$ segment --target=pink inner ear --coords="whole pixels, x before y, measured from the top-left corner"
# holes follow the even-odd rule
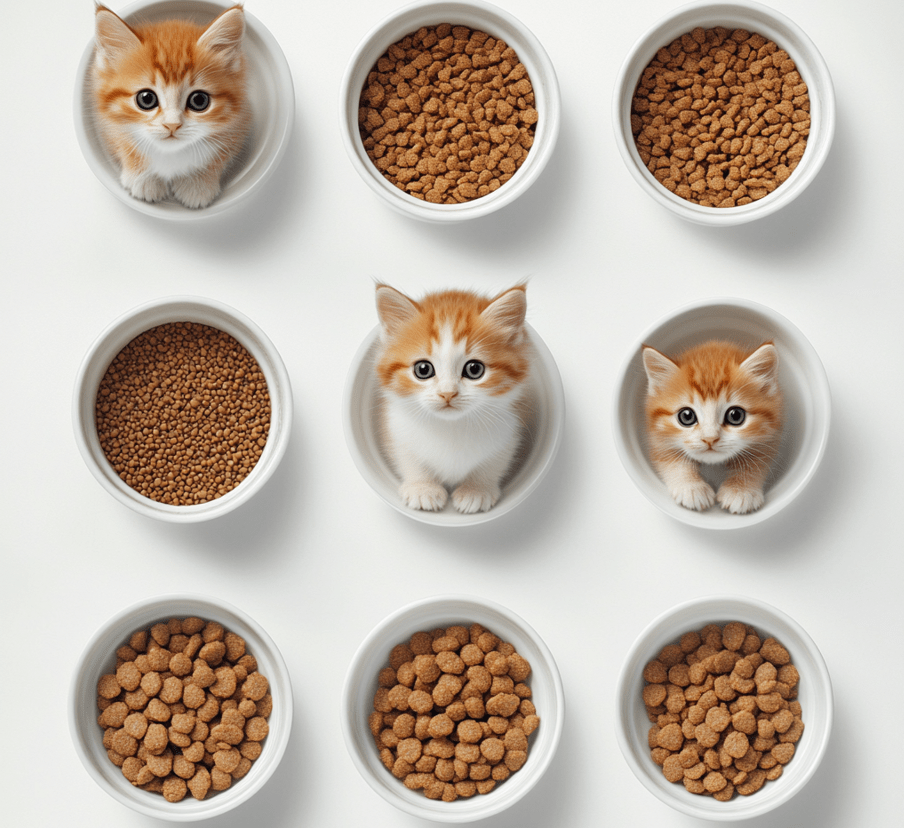
[[[240,47],[244,31],[244,14],[240,8],[233,8],[224,12],[212,22],[198,40],[198,45],[217,51],[227,51]]]
[[[773,382],[777,381],[778,365],[778,353],[773,343],[767,342],[762,345],[741,363],[742,368],[765,382]]]
[[[505,327],[516,329],[520,328],[524,323],[526,314],[526,298],[524,290],[519,287],[506,292],[496,299],[482,312],[482,316],[492,323]]]
[[[124,21],[108,9],[103,8],[98,11],[95,18],[95,31],[97,44],[101,50],[109,56],[128,51],[141,44],[140,39]]]
[[[418,306],[410,299],[399,291],[387,285],[378,285],[376,293],[376,300],[378,315],[384,328],[391,331],[412,320],[418,314]]]
[[[645,346],[643,350],[643,362],[649,384],[649,393],[656,393],[679,369],[676,363],[650,346]]]

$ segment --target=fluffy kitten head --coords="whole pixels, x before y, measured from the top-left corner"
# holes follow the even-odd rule
[[[430,294],[416,302],[393,288],[381,284],[376,287],[377,311],[383,327],[381,351],[375,368],[382,388],[414,411],[445,419],[454,419],[483,413],[490,417],[494,407],[508,404],[520,397],[529,373],[529,347],[525,329],[526,295],[524,286],[517,286],[491,299],[463,291],[449,291]]]
[[[756,459],[764,446],[773,446],[779,437],[782,419],[782,399],[778,379],[778,353],[773,343],[767,342],[751,353],[727,342],[709,341],[684,352],[674,361],[648,345],[643,347],[643,359],[648,381],[646,404],[647,428],[652,454],[659,459],[676,459],[680,454],[701,463],[714,464],[737,458]]]
[[[196,168],[205,167],[221,157],[234,155],[241,148],[248,125],[245,85],[245,60],[242,49],[245,15],[239,5],[222,12],[207,28],[180,19],[131,27],[104,6],[97,6],[95,22],[96,49],[93,70],[95,104],[100,130],[112,152],[124,166],[140,167],[150,157],[159,159],[191,153]]]

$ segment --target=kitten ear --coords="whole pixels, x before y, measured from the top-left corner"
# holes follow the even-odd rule
[[[648,395],[658,394],[668,382],[679,370],[678,365],[666,356],[650,346],[643,346],[642,352],[643,362],[648,381]]]
[[[509,330],[512,337],[516,336],[521,332],[526,316],[526,290],[524,286],[520,285],[503,293],[495,299],[484,309],[481,316],[495,327]]]
[[[765,390],[772,392],[778,389],[778,373],[779,359],[777,350],[771,341],[763,344],[742,362],[740,367],[748,373],[756,380],[762,383]]]
[[[400,327],[415,318],[419,312],[418,305],[402,293],[387,285],[380,284],[376,285],[376,303],[378,315],[381,323],[387,332],[392,333]]]
[[[217,52],[222,52],[228,59],[239,58],[245,26],[244,12],[242,7],[237,5],[225,11],[216,18],[198,39],[198,46]]]
[[[132,29],[120,18],[106,7],[100,5],[96,8],[95,25],[95,38],[97,47],[95,60],[100,68],[114,61],[127,52],[140,45],[141,41]]]

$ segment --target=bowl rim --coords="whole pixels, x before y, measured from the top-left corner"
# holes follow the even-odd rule
[[[833,142],[836,119],[834,85],[826,62],[814,43],[802,28],[780,11],[754,0],[695,0],[670,11],[658,19],[636,39],[628,51],[617,74],[612,101],[612,124],[618,150],[628,171],[644,192],[674,214],[688,221],[709,226],[734,226],[770,215],[795,200],[813,180],[823,165]],[[768,27],[785,30],[806,49],[807,74],[812,76],[805,79],[818,119],[814,142],[809,140],[805,160],[776,191],[755,202],[730,208],[715,208],[698,205],[670,192],[655,179],[638,157],[630,127],[630,104],[636,82],[633,71],[629,71],[641,52],[652,42],[663,44],[660,32],[670,27],[679,17],[703,17],[707,12],[725,15],[758,15],[769,21]],[[798,50],[792,45],[793,57],[797,63]],[[788,51],[788,44],[780,42],[779,47]]]
[[[679,603],[662,612],[646,625],[636,637],[622,661],[617,680],[615,698],[615,734],[621,753],[637,780],[662,802],[687,815],[712,821],[740,821],[762,815],[784,804],[803,788],[816,772],[828,748],[834,717],[834,693],[830,675],[824,657],[813,639],[799,623],[782,610],[762,600],[739,594],[728,593],[705,595]],[[678,796],[673,796],[652,783],[652,774],[649,767],[642,767],[634,755],[626,721],[630,711],[638,702],[637,698],[632,701],[631,685],[636,677],[629,672],[632,664],[643,651],[651,652],[653,648],[645,641],[662,625],[670,619],[688,610],[705,607],[710,605],[719,606],[712,614],[714,623],[719,619],[726,621],[743,619],[730,617],[723,608],[730,604],[738,608],[742,613],[752,611],[771,618],[791,629],[802,643],[815,669],[815,682],[822,690],[825,696],[824,721],[820,721],[820,731],[814,735],[819,738],[813,759],[794,784],[758,804],[756,797],[745,798],[744,803],[753,803],[742,810],[726,811],[722,813],[706,811]],[[760,621],[752,626],[763,626]],[[673,639],[680,637],[680,631]]]
[[[262,41],[273,60],[276,71],[274,81],[281,91],[279,96],[284,108],[276,126],[275,150],[265,162],[256,180],[246,189],[224,200],[222,192],[209,206],[199,209],[191,209],[171,200],[155,203],[146,202],[134,197],[123,188],[118,179],[97,157],[97,152],[112,163],[99,139],[94,138],[95,129],[84,106],[84,89],[95,47],[93,32],[77,66],[73,97],[73,126],[83,158],[94,175],[118,200],[140,213],[167,221],[198,221],[222,214],[243,203],[265,185],[280,164],[288,148],[295,122],[295,89],[288,62],[276,38],[259,19],[243,6],[246,28]],[[222,12],[234,5],[216,0],[135,0],[114,13],[124,19],[149,11],[156,7],[178,3],[206,8],[213,7]]]
[[[346,446],[359,473],[377,497],[408,518],[428,525],[455,528],[483,524],[501,517],[518,507],[538,488],[552,467],[558,454],[564,434],[566,411],[564,388],[559,370],[551,351],[532,326],[524,322],[536,357],[533,368],[541,364],[546,383],[553,399],[553,411],[550,419],[552,435],[547,449],[534,473],[515,498],[507,499],[503,488],[503,498],[488,511],[469,514],[455,513],[456,521],[437,520],[438,516],[451,513],[446,509],[439,512],[433,512],[408,508],[398,499],[389,499],[384,496],[379,485],[385,478],[375,473],[365,459],[365,453],[355,436],[355,414],[359,406],[352,406],[355,386],[370,351],[378,345],[381,331],[380,324],[375,325],[358,347],[347,371],[342,398],[342,423]]]
[[[825,368],[817,352],[803,332],[786,317],[772,308],[750,300],[735,297],[715,296],[694,301],[679,307],[663,315],[643,332],[621,363],[610,408],[611,424],[613,439],[621,463],[638,490],[663,513],[685,524],[700,528],[720,530],[732,530],[755,525],[775,515],[795,500],[811,481],[823,461],[831,429],[831,392]],[[698,512],[683,508],[679,511],[664,507],[660,501],[651,497],[644,479],[637,471],[637,464],[621,433],[624,427],[622,412],[627,392],[625,386],[633,363],[641,349],[657,331],[678,322],[690,313],[704,309],[719,306],[733,307],[772,320],[809,358],[809,366],[815,374],[809,387],[818,400],[824,423],[816,448],[803,473],[780,501],[769,501],[757,511],[744,515],[732,515],[728,521],[706,521],[707,512]],[[646,456],[643,461],[649,466]]]
[[[169,295],[142,303],[122,313],[106,325],[89,346],[77,370],[72,394],[71,415],[75,441],[83,460],[91,473],[104,489],[118,501],[144,516],[172,523],[191,523],[209,520],[224,515],[251,499],[272,476],[285,454],[290,440],[294,407],[290,378],[280,353],[272,341],[256,323],[235,308],[217,300],[194,295]],[[130,335],[122,333],[140,318],[160,314],[170,308],[182,314],[217,314],[229,322],[232,329],[223,331],[238,341],[258,363],[267,382],[271,405],[271,427],[275,419],[279,428],[268,435],[267,445],[252,472],[231,491],[219,498],[190,506],[174,506],[150,500],[122,482],[112,471],[103,466],[93,417],[89,423],[83,415],[83,400],[87,392],[87,377],[97,363],[98,355],[112,342],[124,338],[119,351],[143,331]],[[145,330],[167,322],[150,322]],[[218,326],[209,322],[199,322],[212,327]],[[182,317],[168,321],[185,321]]]
[[[139,600],[123,608],[97,626],[76,660],[69,682],[66,714],[72,744],[79,759],[91,779],[106,793],[118,802],[142,814],[173,822],[186,822],[202,820],[227,812],[250,798],[264,786],[279,765],[288,746],[293,724],[293,696],[290,673],[280,650],[265,629],[245,611],[222,599],[199,593],[164,593]],[[271,732],[268,736],[267,750],[270,757],[261,774],[255,779],[231,796],[223,797],[219,795],[205,801],[213,807],[194,813],[163,813],[166,809],[160,809],[132,800],[107,783],[93,767],[93,761],[83,741],[78,705],[79,687],[89,657],[110,629],[137,613],[151,610],[159,606],[161,619],[168,614],[164,608],[177,603],[211,607],[216,611],[238,618],[264,645],[270,659],[276,665],[281,691],[280,705],[284,708],[285,726],[278,734]],[[276,677],[267,676],[272,687],[276,683]],[[169,803],[160,796],[160,801],[168,805],[179,803]],[[232,789],[221,793],[228,794]]]
[[[340,726],[347,751],[356,769],[365,782],[388,803],[409,814],[436,822],[461,823],[477,821],[501,812],[522,799],[543,777],[554,759],[563,732],[566,707],[564,691],[560,671],[551,650],[536,630],[520,615],[502,604],[478,595],[462,593],[446,593],[417,599],[394,610],[375,625],[357,648],[349,663],[343,682],[340,700]],[[532,754],[532,774],[512,798],[494,800],[489,796],[464,801],[471,803],[480,802],[484,807],[473,807],[465,811],[459,809],[445,813],[429,811],[402,797],[395,796],[372,777],[368,766],[359,755],[351,721],[356,699],[361,695],[362,687],[355,679],[356,668],[375,647],[384,633],[398,621],[410,616],[414,620],[419,611],[441,606],[445,604],[456,604],[477,612],[486,611],[501,616],[512,626],[518,629],[537,651],[548,670],[553,690],[551,705],[557,712],[547,751],[539,755]],[[463,609],[448,614],[461,619],[469,610]]]
[[[340,86],[339,125],[343,144],[353,167],[372,192],[396,212],[424,221],[438,223],[455,223],[480,217],[496,211],[512,202],[532,185],[546,166],[554,150],[559,133],[561,117],[561,97],[555,67],[542,44],[530,28],[508,11],[485,0],[415,0],[383,17],[366,32],[353,51],[346,65]],[[352,95],[352,81],[360,75],[357,69],[365,54],[375,50],[374,42],[379,38],[382,43],[384,30],[397,28],[403,20],[420,12],[435,9],[439,22],[454,22],[441,17],[472,12],[495,18],[514,32],[536,58],[537,73],[529,72],[531,83],[537,87],[544,99],[541,115],[541,140],[535,140],[527,161],[508,182],[493,193],[456,205],[433,204],[404,194],[382,177],[364,152],[357,130],[357,102],[361,93]],[[382,53],[395,40],[389,40],[376,56]],[[519,49],[519,60],[524,63],[524,49]],[[534,62],[529,55],[525,64]],[[471,25],[463,20],[462,25]]]

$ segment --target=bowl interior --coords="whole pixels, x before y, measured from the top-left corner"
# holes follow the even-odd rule
[[[832,143],[835,119],[834,89],[829,71],[819,51],[803,30],[782,14],[764,5],[753,2],[704,2],[682,6],[656,23],[634,44],[619,73],[614,98],[614,125],[619,149],[630,172],[647,193],[668,208],[685,218],[698,223],[724,225],[741,223],[761,217],[790,202],[802,192],[822,166]],[[631,129],[630,114],[634,90],[643,70],[659,49],[698,26],[709,28],[723,26],[730,29],[740,28],[763,35],[788,52],[809,90],[811,125],[806,149],[800,163],[787,180],[764,198],[750,204],[729,208],[714,208],[697,205],[670,192],[655,179],[638,154]]]
[[[778,609],[757,600],[733,596],[720,596],[696,599],[672,609],[653,621],[640,635],[628,653],[620,674],[617,692],[617,734],[622,752],[640,782],[663,802],[684,813],[705,819],[730,821],[750,818],[771,810],[789,799],[811,778],[825,753],[833,721],[833,696],[831,682],[824,660],[816,645],[799,624]],[[641,695],[645,683],[641,674],[645,665],[656,657],[664,645],[676,642],[685,631],[698,631],[708,623],[724,624],[730,621],[740,621],[754,626],[762,638],[772,636],[787,648],[800,675],[799,696],[805,728],[794,755],[779,779],[768,782],[759,792],[747,797],[735,795],[728,803],[689,793],[680,782],[676,784],[668,782],[650,756],[647,738],[650,725]]]
[[[90,470],[103,486],[121,502],[142,513],[162,520],[191,522],[205,520],[224,514],[251,497],[273,473],[286,450],[292,421],[292,395],[287,372],[274,345],[254,323],[227,305],[196,297],[171,297],[152,302],[128,312],[112,323],[97,339],[83,360],[76,383],[74,403],[74,426],[77,443]],[[158,325],[178,321],[186,321],[207,325],[223,331],[241,343],[257,361],[265,376],[271,403],[270,431],[262,455],[248,476],[231,491],[219,498],[198,505],[178,506],[156,502],[140,494],[119,478],[102,450],[95,426],[95,401],[98,387],[110,364],[123,347],[140,334]]]
[[[278,649],[267,633],[242,611],[221,601],[197,595],[170,595],[146,600],[124,610],[105,623],[92,637],[77,664],[70,691],[69,714],[71,735],[77,752],[90,776],[115,799],[141,813],[173,821],[189,821],[206,818],[229,810],[247,799],[263,786],[281,760],[290,736],[292,720],[292,694],[288,670]],[[268,678],[273,699],[273,711],[269,720],[270,732],[263,744],[263,752],[245,777],[226,790],[199,802],[189,795],[179,803],[169,803],[163,797],[132,786],[108,757],[102,743],[103,730],[97,723],[97,682],[102,675],[115,671],[115,650],[127,642],[131,633],[173,617],[182,617],[197,616],[209,621],[216,621],[245,639],[248,651],[257,659],[260,672]]]
[[[559,373],[551,353],[533,329],[527,326],[534,349],[533,376],[531,389],[533,416],[522,455],[503,482],[503,493],[499,502],[488,511],[474,514],[460,514],[449,501],[442,512],[430,512],[412,509],[404,504],[398,492],[399,482],[382,451],[379,430],[380,397],[374,364],[379,343],[380,329],[378,324],[363,342],[351,365],[346,385],[343,413],[347,445],[361,474],[379,496],[400,512],[413,519],[436,525],[455,526],[473,525],[494,519],[512,510],[537,488],[551,466],[559,447],[564,426],[564,394]]]
[[[614,425],[617,448],[626,469],[640,490],[661,510],[683,522],[707,528],[730,529],[758,523],[776,513],[796,497],[813,475],[821,460],[827,440],[830,418],[830,397],[824,369],[815,351],[800,331],[786,319],[768,308],[739,300],[712,300],[677,311],[650,329],[635,346],[623,368],[617,393]],[[757,511],[746,515],[734,515],[715,505],[702,513],[677,505],[648,460],[644,407],[647,385],[640,347],[647,344],[674,358],[682,350],[710,339],[725,339],[753,349],[769,339],[774,341],[779,353],[779,373],[785,408],[785,420],[781,445],[766,492],[766,504]],[[701,475],[717,488],[724,476],[723,467],[701,467]]]
[[[252,113],[252,125],[245,147],[224,177],[222,193],[210,206],[199,210],[188,209],[173,198],[153,204],[132,197],[119,183],[119,167],[106,151],[96,126],[90,92],[90,67],[94,52],[93,36],[86,48],[79,66],[75,103],[76,129],[83,154],[100,181],[119,199],[138,211],[164,219],[181,220],[200,219],[221,213],[242,201],[268,179],[285,153],[294,123],[294,89],[287,61],[273,35],[246,9],[246,27],[244,45],[247,61],[248,97]],[[128,23],[157,22],[175,18],[189,20],[202,25],[210,22],[228,6],[201,0],[141,0],[117,12]]]
[[[559,741],[564,721],[564,697],[561,680],[555,660],[540,636],[522,619],[504,607],[477,597],[449,595],[426,599],[404,607],[381,622],[364,641],[353,658],[346,677],[342,702],[342,726],[347,748],[355,765],[368,784],[387,801],[407,813],[440,822],[467,822],[498,813],[516,802],[534,786],[551,762]],[[413,633],[458,624],[469,625],[476,622],[481,624],[505,641],[512,643],[518,652],[530,662],[532,670],[528,680],[541,724],[529,740],[528,759],[522,768],[488,794],[448,803],[429,800],[420,791],[410,791],[383,766],[368,726],[379,670],[388,664],[390,650],[397,644],[407,642]]]
[[[341,127],[346,150],[353,164],[368,186],[397,211],[428,221],[462,220],[482,215],[506,204],[530,186],[545,166],[557,139],[560,115],[559,90],[554,68],[543,46],[525,25],[502,9],[480,0],[462,0],[450,2],[432,2],[428,0],[403,7],[376,25],[361,41],[350,59],[342,82],[341,101]],[[527,70],[535,96],[535,107],[539,115],[533,145],[524,162],[511,179],[493,193],[462,204],[442,205],[421,201],[397,189],[382,176],[366,153],[360,137],[357,118],[361,91],[371,69],[389,46],[423,26],[442,24],[464,25],[502,39],[515,51]]]

